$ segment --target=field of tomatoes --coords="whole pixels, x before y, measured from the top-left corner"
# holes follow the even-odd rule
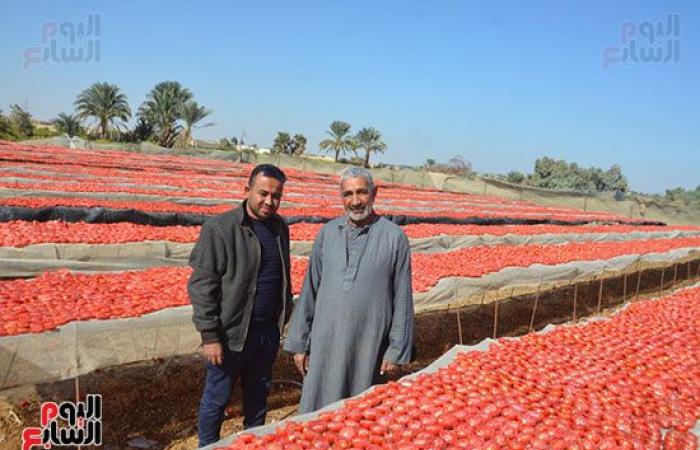
[[[185,286],[191,272],[190,268],[155,268],[140,271],[88,274],[71,272],[63,270],[45,273],[35,278],[0,281],[0,336],[44,332],[74,321],[96,319],[112,319],[138,316],[171,307],[189,304]]]
[[[343,406],[305,422],[285,421],[271,434],[260,436],[243,434],[225,448],[229,450],[300,450],[304,449],[483,450],[693,450],[698,448],[698,439],[690,431],[700,416],[700,288],[680,291],[663,299],[638,302],[608,320],[581,325],[559,327],[546,334],[530,334],[514,340],[501,339],[485,352],[462,352],[448,365],[432,373],[420,375],[414,379],[388,383],[345,402]]]
[[[34,147],[0,141],[0,172],[13,178],[0,182],[0,188],[7,190],[28,191],[33,190],[42,192],[44,197],[22,198],[8,196],[0,200],[0,205],[36,208],[55,206],[78,207],[104,207],[120,209],[135,209],[152,212],[183,212],[201,214],[217,214],[231,207],[223,203],[211,206],[188,204],[184,199],[193,197],[229,201],[240,198],[252,165],[226,161],[218,161],[182,156],[148,155],[106,150],[90,151],[51,147]],[[406,185],[378,181],[381,191],[376,207],[384,213],[425,217],[481,218],[556,220],[568,222],[585,221],[630,221],[629,219],[604,212],[586,211],[563,207],[538,205],[524,201],[513,201],[489,196],[443,192]],[[285,169],[289,179],[285,186],[285,200],[301,206],[284,209],[283,213],[292,216],[335,217],[340,213],[337,180],[335,174],[321,174],[293,169]],[[154,201],[123,201],[110,198],[116,193],[179,197],[184,200],[176,202]],[[69,192],[72,196],[51,195],[52,192],[60,193]]]
[[[116,273],[81,274],[64,271],[49,272],[32,279],[0,281],[0,335],[11,335],[29,332],[42,332],[75,320],[133,317],[166,308],[188,304],[186,284],[191,269],[185,267],[165,267]],[[414,292],[424,292],[435,286],[441,278],[453,276],[478,277],[509,267],[517,266],[526,267],[536,263],[553,265],[567,262],[604,259],[635,253],[667,252],[677,248],[700,247],[700,237],[694,238],[643,240],[620,243],[572,243],[560,245],[538,245],[516,246],[498,245],[467,248],[453,252],[412,255],[413,281]],[[292,284],[294,293],[299,293],[308,264],[306,258],[292,257]]]
[[[194,243],[198,237],[201,226],[161,226],[143,225],[124,222],[108,224],[54,221],[45,222],[29,221],[18,221],[0,222],[0,246],[22,247],[33,244],[44,243],[65,243],[110,244],[156,240],[185,243]],[[579,226],[553,225],[493,225],[489,226],[436,224],[410,224],[402,227],[410,239],[433,237],[441,235],[463,236],[470,235],[478,236],[483,235],[502,236],[507,234],[522,235],[604,233],[695,231],[700,232],[700,227],[680,226],[585,225]],[[290,238],[294,241],[313,241],[323,224],[298,223],[290,226]]]

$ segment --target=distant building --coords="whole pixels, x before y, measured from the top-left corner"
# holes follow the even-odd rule
[[[305,153],[305,154],[301,155],[301,157],[308,159],[317,160],[321,161],[334,162],[334,158],[327,155],[321,155]]]

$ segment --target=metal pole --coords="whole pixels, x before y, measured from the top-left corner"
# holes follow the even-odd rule
[[[662,269],[660,284],[659,289],[659,293],[661,292],[663,288],[664,280],[665,268]]]
[[[601,277],[600,281],[598,298],[597,311],[599,314],[601,310],[602,295],[603,293],[603,288],[604,278]]]
[[[627,288],[627,273],[625,273],[623,277],[623,304],[626,300]]]
[[[574,288],[573,307],[573,321],[576,322],[577,320],[577,302],[578,288],[578,284],[574,284]]]

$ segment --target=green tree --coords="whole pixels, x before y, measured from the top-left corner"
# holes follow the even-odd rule
[[[204,107],[197,104],[197,102],[190,100],[183,104],[182,109],[182,118],[185,124],[182,132],[181,141],[186,147],[195,144],[192,135],[193,128],[199,128],[209,126],[214,124],[209,123],[197,126],[201,121],[212,113],[212,111]]]
[[[144,142],[149,140],[153,137],[154,133],[154,129],[153,124],[140,117],[134,127],[132,131],[133,138],[135,142]]]
[[[381,133],[372,127],[360,129],[355,138],[359,147],[365,151],[364,166],[365,168],[369,168],[369,161],[371,153],[383,153],[386,149],[386,145],[382,140]]]
[[[281,153],[285,154],[289,153],[292,142],[290,135],[286,132],[278,132],[275,138],[271,149],[271,153]]]
[[[0,110],[0,139],[15,139],[16,137],[13,132],[10,120],[2,114],[2,110]]]
[[[609,191],[626,192],[628,188],[628,183],[619,165],[614,165],[607,171],[594,167],[586,168],[580,167],[575,162],[570,164],[563,160],[556,160],[546,157],[536,159],[534,172],[528,179],[529,184],[539,187],[554,189],[570,189],[584,191]]]
[[[174,145],[177,137],[182,129],[182,125],[178,122],[183,118],[183,108],[184,104],[192,99],[193,95],[189,90],[176,81],[164,81],[155,85],[153,89],[148,93],[146,99],[142,104],[139,109],[138,115],[153,125],[156,138],[159,145],[170,148]]]
[[[330,124],[330,129],[326,133],[331,137],[320,142],[319,147],[326,152],[333,152],[335,155],[335,162],[338,162],[340,155],[350,151],[354,152],[357,147],[354,138],[350,134],[351,125],[349,123],[342,121],[335,121]]]
[[[432,158],[427,158],[425,162],[424,166],[428,168],[432,167],[436,165],[436,160]]]
[[[81,92],[76,99],[75,104],[78,119],[82,120],[94,118],[97,123],[100,138],[104,139],[108,138],[110,129],[120,125],[117,121],[127,122],[131,116],[131,112],[126,95],[120,92],[120,88],[116,85],[105,82],[96,82],[88,88]]]
[[[289,154],[297,156],[301,155],[305,152],[307,143],[307,139],[304,135],[300,134],[295,134],[290,144]]]
[[[612,190],[616,191],[627,192],[629,188],[628,180],[622,173],[621,167],[615,163],[606,173],[604,178],[606,182],[605,184],[606,190]]]
[[[32,118],[30,113],[17,104],[10,105],[10,123],[17,136],[26,138],[34,135],[34,126],[32,122]]]
[[[55,118],[52,122],[59,133],[65,134],[72,138],[72,137],[77,136],[83,133],[83,128],[80,120],[77,116],[73,114],[63,113],[59,113],[56,119]]]

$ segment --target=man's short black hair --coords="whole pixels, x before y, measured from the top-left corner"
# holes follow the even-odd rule
[[[252,188],[253,181],[258,174],[261,174],[267,177],[275,178],[283,184],[286,180],[286,176],[282,170],[276,166],[271,164],[258,164],[253,170],[250,175],[248,182],[248,186]]]

